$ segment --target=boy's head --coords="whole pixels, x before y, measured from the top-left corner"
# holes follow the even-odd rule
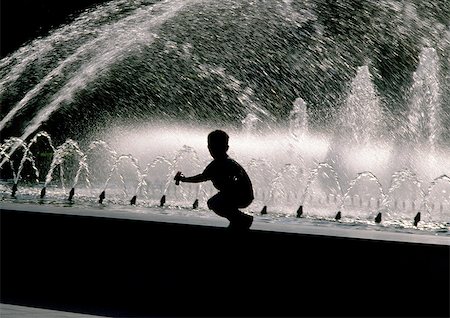
[[[229,146],[228,145],[229,137],[227,133],[221,130],[216,130],[209,133],[208,138],[208,148],[212,157],[217,158],[225,156],[227,151],[228,151]]]

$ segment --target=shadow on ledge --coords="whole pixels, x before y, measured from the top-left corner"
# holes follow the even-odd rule
[[[373,240],[252,230],[244,234],[234,234],[220,227],[83,216],[1,210],[1,302],[6,303],[118,317],[183,316],[304,316],[312,317],[360,316],[449,317],[449,246]]]

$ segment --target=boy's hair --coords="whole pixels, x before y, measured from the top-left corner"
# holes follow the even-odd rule
[[[208,138],[208,144],[217,146],[221,146],[225,147],[228,145],[229,137],[227,133],[221,130],[216,130],[209,133]]]

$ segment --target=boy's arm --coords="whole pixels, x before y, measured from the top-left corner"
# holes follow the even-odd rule
[[[194,176],[188,177],[181,176],[180,181],[190,183],[196,183],[203,182],[207,181],[207,179],[202,173]]]
[[[204,182],[208,180],[204,175],[203,173],[193,176],[189,177],[186,177],[179,172],[175,177],[174,180],[180,182],[178,181],[189,183],[195,183]]]

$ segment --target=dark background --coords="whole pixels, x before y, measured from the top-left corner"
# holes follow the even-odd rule
[[[82,11],[101,3],[107,2],[109,0],[78,0],[74,1],[60,0],[2,0],[0,6],[1,15],[0,20],[1,35],[0,58],[2,58],[13,52],[21,46],[37,37],[47,35],[50,30],[73,20]]]

